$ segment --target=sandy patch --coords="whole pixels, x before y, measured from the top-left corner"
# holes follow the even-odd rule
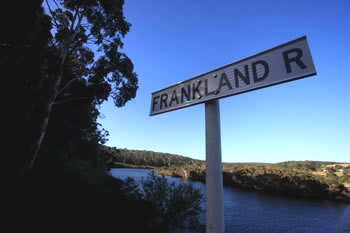
[[[335,174],[339,177],[344,176],[343,172],[335,172]]]
[[[325,172],[318,171],[316,172],[311,172],[315,175],[325,176],[328,174]]]

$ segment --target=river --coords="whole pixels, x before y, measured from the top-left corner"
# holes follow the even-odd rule
[[[295,199],[273,195],[265,194],[253,191],[248,191],[227,186],[224,186],[224,207],[225,229],[225,233],[238,232],[267,233],[339,233],[350,232],[350,204],[338,203],[330,201],[315,201]],[[140,185],[142,177],[147,179],[147,174],[152,170],[148,169],[139,169],[117,168],[110,171],[111,175],[118,178],[123,179],[131,177]],[[205,183],[196,181],[190,181],[172,177],[167,177],[170,182],[175,181],[176,183],[185,182],[189,182],[201,190],[205,196]],[[199,217],[202,223],[205,223],[205,213]],[[205,201],[202,206],[205,210]]]

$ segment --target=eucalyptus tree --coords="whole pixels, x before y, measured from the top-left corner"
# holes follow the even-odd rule
[[[25,170],[31,169],[36,160],[46,133],[53,110],[56,106],[76,101],[88,101],[93,111],[97,105],[101,104],[111,96],[116,106],[121,108],[128,101],[135,97],[138,86],[138,79],[132,62],[126,54],[120,51],[123,47],[122,39],[128,32],[131,26],[125,19],[123,12],[124,0],[44,0],[43,5],[51,20],[52,27],[51,31],[52,35],[48,43],[45,67],[42,67],[43,73],[35,86],[42,90],[40,108],[40,116],[33,140],[31,152]]]

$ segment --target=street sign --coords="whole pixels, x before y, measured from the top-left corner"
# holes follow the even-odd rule
[[[151,116],[205,102],[206,149],[206,203],[207,209],[206,232],[209,233],[225,232],[224,221],[223,186],[221,150],[220,121],[219,99],[238,94],[311,76],[316,74],[316,72],[305,36],[265,51],[200,75],[158,91],[152,93],[152,97],[150,113]]]
[[[315,75],[316,73],[311,54],[307,42],[306,36],[304,36],[257,54],[213,70],[171,86],[152,93],[152,98],[150,112],[151,116],[202,103],[210,100],[217,99],[234,95],[299,79]]]

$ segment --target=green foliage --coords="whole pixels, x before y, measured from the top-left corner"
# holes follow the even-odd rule
[[[182,232],[204,232],[204,226],[199,221],[199,216],[203,211],[201,208],[201,204],[203,196],[199,189],[194,188],[190,183],[186,184],[185,183],[175,184],[175,182],[169,183],[164,176],[158,176],[153,172],[149,174],[147,179],[142,181],[142,185],[145,199],[153,203],[157,210],[157,217],[155,220],[154,224],[159,228],[160,232],[167,232],[171,233]]]
[[[191,165],[196,166],[200,166],[203,162],[203,161],[191,159],[192,158],[166,153],[162,153],[150,151],[132,150],[111,148],[103,145],[100,148],[102,154],[106,157],[110,157],[110,166],[113,167],[115,163],[138,166],[141,167],[156,167],[171,166],[173,165],[178,166]]]
[[[118,51],[123,45],[121,40],[130,29],[130,25],[125,19],[123,13],[123,1],[111,0],[77,1],[59,0],[57,5],[50,1],[45,1],[54,30],[49,46],[50,53],[55,59],[49,61],[49,69],[42,83],[47,86],[49,91],[47,95],[48,103],[54,106],[46,115],[50,120],[41,154],[49,157],[52,151],[63,150],[74,155],[76,145],[87,142],[92,143],[104,143],[107,139],[108,133],[97,122],[100,113],[97,107],[111,96],[117,107],[125,106],[126,102],[135,97],[138,86],[137,74],[133,72],[134,67],[131,61],[125,54]],[[98,53],[99,57],[95,57]]]
[[[344,169],[343,171],[344,175],[349,176],[350,176],[350,166],[349,166],[345,168]]]
[[[350,183],[350,176],[348,175],[346,176],[344,176],[340,178],[340,182],[343,183]]]
[[[0,37],[0,75],[2,79],[1,92],[7,99],[8,104],[5,108],[10,112],[6,115],[7,129],[6,133],[9,142],[4,143],[11,148],[8,162],[14,175],[29,167],[36,159],[61,154],[73,154],[80,149],[76,148],[85,143],[104,143],[107,139],[108,133],[96,122],[99,115],[99,105],[110,97],[114,100],[116,107],[122,107],[130,100],[135,98],[138,87],[138,79],[132,62],[127,55],[119,51],[123,47],[122,39],[130,29],[130,24],[124,19],[123,8],[124,1],[114,0],[95,0],[91,1],[69,0],[43,1],[39,0],[28,1],[20,0],[4,5],[1,9],[1,24],[3,32]]]
[[[339,171],[339,170],[344,168],[344,167],[338,164],[336,165],[335,166],[335,170]]]
[[[124,106],[127,101],[135,97],[138,86],[138,81],[137,76],[133,71],[134,66],[126,54],[117,51],[123,47],[122,38],[126,35],[129,30],[131,25],[124,19],[123,8],[124,1],[114,0],[75,1],[69,0],[57,0],[58,6],[47,1],[53,25],[56,30],[53,41],[61,55],[66,51],[66,56],[60,58],[65,60],[65,65],[69,70],[69,76],[67,80],[63,80],[62,86],[70,82],[73,78],[80,79],[84,78],[89,85],[84,88],[89,91],[85,93],[92,97],[99,105],[108,98],[109,93],[114,100],[115,105],[119,107]],[[99,57],[94,60],[94,54],[99,52]],[[63,93],[60,95],[66,99]],[[92,44],[95,46],[88,46]]]
[[[287,161],[289,162],[284,162],[276,164],[277,165],[288,168],[294,168],[308,170],[314,171],[319,170],[322,166],[330,164],[334,164],[333,162],[329,162],[311,161]]]

